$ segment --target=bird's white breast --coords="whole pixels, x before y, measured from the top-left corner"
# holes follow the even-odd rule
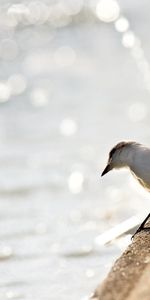
[[[150,149],[145,147],[140,147],[136,152],[134,158],[133,156],[133,161],[131,166],[130,168],[133,175],[144,188],[150,191]]]

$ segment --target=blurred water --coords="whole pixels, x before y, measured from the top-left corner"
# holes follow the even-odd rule
[[[0,275],[0,299],[86,300],[99,282],[104,278],[112,263],[124,248],[126,242],[117,242],[101,248],[95,242],[98,235],[118,223],[148,207],[148,195],[136,185],[127,172],[114,172],[101,180],[100,175],[105,165],[108,152],[117,141],[130,138],[150,145],[149,120],[150,111],[149,100],[149,51],[150,45],[147,38],[150,20],[148,10],[150,4],[146,0],[141,3],[125,1],[119,1],[121,14],[130,22],[131,30],[126,37],[117,32],[128,28],[126,20],[116,25],[99,21],[101,14],[100,8],[96,11],[97,0],[93,2],[73,1],[46,1],[40,2],[24,1],[20,4],[13,1],[9,2],[0,0],[0,125]],[[138,36],[138,44],[134,43]]]

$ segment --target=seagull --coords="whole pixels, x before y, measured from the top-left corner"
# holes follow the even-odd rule
[[[102,176],[103,176],[110,171],[114,169],[120,169],[125,167],[129,169],[134,177],[144,188],[145,189],[150,192],[150,148],[143,145],[134,141],[123,141],[118,143],[113,147],[109,153],[109,156],[107,164],[101,175]],[[133,236],[133,237],[139,232],[143,229],[145,224],[150,217],[150,212],[148,215],[139,227]]]

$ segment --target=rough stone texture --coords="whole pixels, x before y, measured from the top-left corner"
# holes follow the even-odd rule
[[[133,240],[126,250],[122,255],[115,263],[104,282],[97,288],[92,298],[90,299],[94,300],[150,300],[150,221],[147,221],[146,228],[136,235]]]

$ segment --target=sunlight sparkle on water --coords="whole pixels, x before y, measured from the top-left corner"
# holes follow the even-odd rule
[[[87,269],[86,272],[86,276],[87,278],[91,278],[95,276],[95,273],[93,269]]]
[[[145,59],[144,58],[144,50],[138,46],[135,46],[131,51],[132,56],[137,60],[137,61]]]
[[[130,117],[131,121],[136,122],[142,121],[147,115],[147,107],[144,103],[140,102],[136,102],[138,103],[134,103],[130,106],[128,114],[129,114],[129,119]]]
[[[44,106],[48,103],[48,96],[46,90],[45,90],[41,88],[35,88],[31,93],[30,98],[31,96],[31,101],[33,105],[38,107],[39,105],[39,107]]]
[[[115,23],[115,27],[118,32],[124,32],[128,30],[129,26],[129,21],[124,17],[120,17]]]
[[[121,189],[117,188],[113,186],[109,185],[106,189],[106,197],[108,197],[115,203],[119,202],[120,200],[121,202],[122,197],[122,193]]]
[[[55,28],[58,28],[63,27],[68,25],[71,21],[72,20],[70,15],[66,14],[65,10],[64,12],[64,7],[62,2],[60,3],[58,3],[54,5],[50,8],[49,6],[49,17],[47,21],[49,22],[47,23],[51,25]]]
[[[65,119],[61,122],[60,127],[61,134],[66,136],[70,136],[76,133],[77,129],[77,125],[75,121],[71,119],[67,118]]]
[[[25,295],[24,295],[21,293],[17,291],[12,291],[14,290],[10,291],[12,290],[6,292],[6,299],[13,299],[11,300],[16,299],[23,299]]]
[[[15,28],[18,24],[18,20],[16,16],[13,11],[12,9],[11,11],[11,7],[9,8],[8,9],[8,10],[5,17],[6,17],[6,22],[7,26],[11,28]]]
[[[46,23],[44,22],[48,19],[49,13],[47,5],[41,1],[31,1],[28,6],[29,13],[28,13],[26,17],[27,17],[28,23],[33,24],[41,24]]]
[[[64,0],[60,2],[62,3],[62,8],[67,15],[74,15],[78,14],[81,10],[83,5],[83,0],[78,0],[74,1],[70,0]]]
[[[16,18],[16,25],[21,19],[25,18],[25,16],[29,14],[29,10],[25,4],[21,3],[22,4],[18,3],[16,4],[14,4],[9,7],[7,12],[8,16],[13,16],[14,18],[15,20]]]
[[[131,31],[127,31],[129,32],[124,33],[122,40],[122,42],[123,46],[127,48],[131,48],[134,47],[136,39],[134,33]]]
[[[118,5],[117,1],[113,0],[100,0],[97,5],[96,9],[96,13],[98,17],[101,21],[107,22],[111,22],[116,20],[119,17],[120,11],[119,5]]]
[[[20,94],[24,92],[27,86],[26,78],[21,74],[15,74],[11,75],[8,79],[8,85],[10,88],[11,94]]]
[[[0,102],[5,102],[9,100],[10,96],[10,91],[11,93],[10,88],[8,84],[4,82],[0,82]]]
[[[8,259],[13,255],[13,251],[11,247],[9,246],[0,246],[0,260],[3,260]]]
[[[84,177],[82,173],[78,171],[74,171],[76,172],[71,173],[70,177],[69,175],[68,184],[69,188],[72,193],[77,194],[81,192],[83,187]]]

